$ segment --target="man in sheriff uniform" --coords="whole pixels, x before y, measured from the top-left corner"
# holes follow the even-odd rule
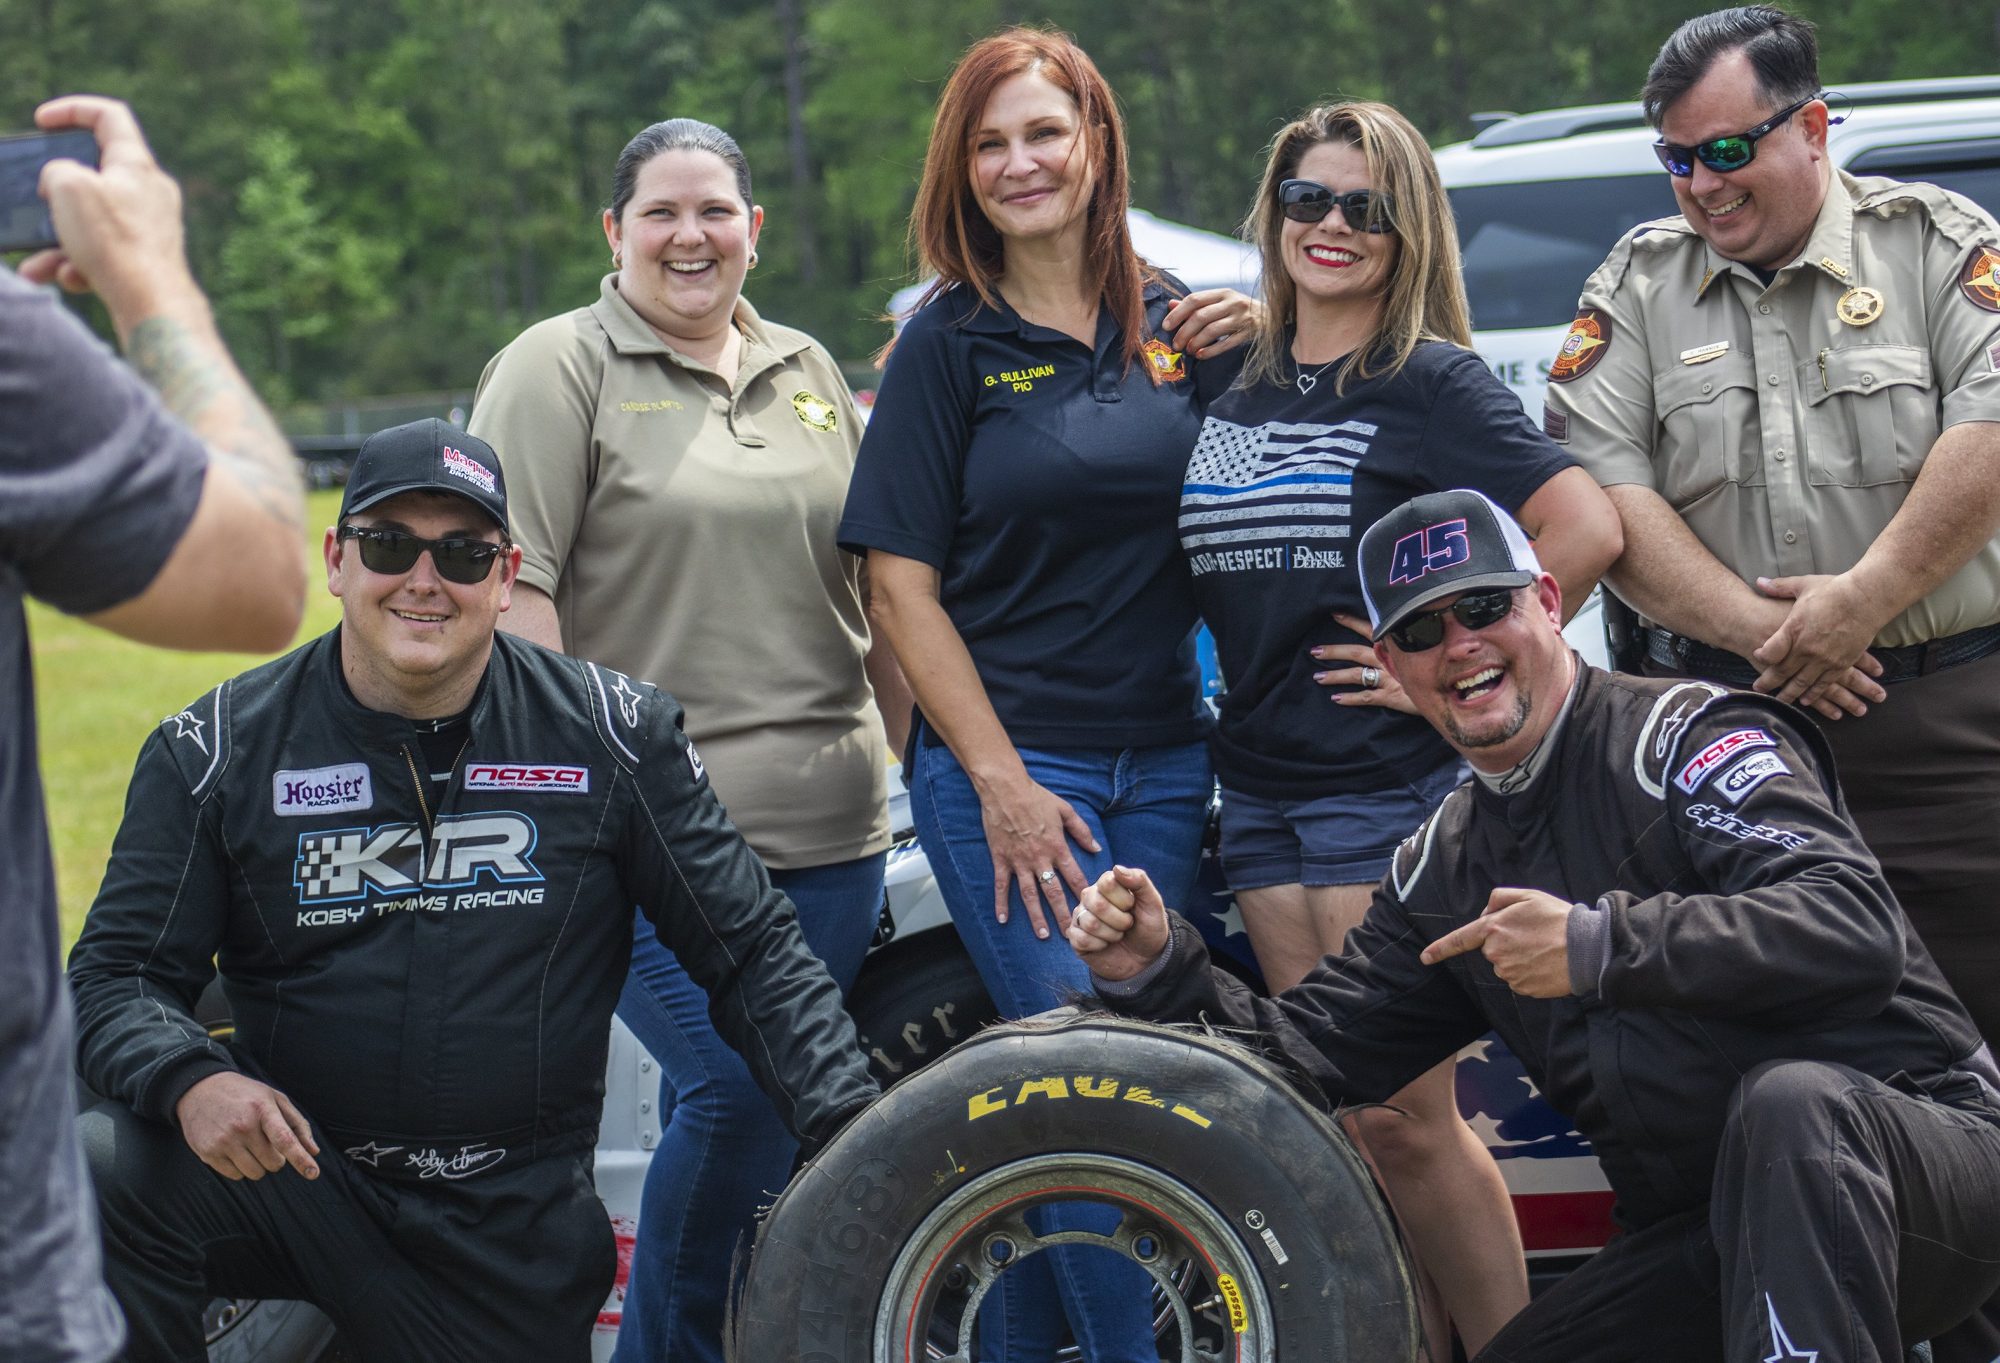
[[[1911,918],[1987,1039],[2000,1038],[2000,507],[2000,228],[1971,202],[1933,186],[1850,176],[1832,169],[1812,25],[1769,6],[1745,6],[1687,20],[1662,47],[1641,95],[1684,216],[1645,224],[1624,238],[1585,286],[1578,315],[1552,369],[1545,428],[1605,485],[1622,517],[1626,548],[1609,579],[1642,618],[1647,670],[1761,689],[1822,715],[1858,825]]]
[[[590,1182],[610,1021],[629,956],[635,902],[711,1000],[712,1017],[797,1136],[817,1146],[876,1094],[835,984],[800,936],[793,910],[722,812],[673,698],[643,683],[494,630],[518,573],[501,468],[486,443],[433,419],[376,433],[362,446],[323,554],[341,625],[286,656],[230,680],[160,726],[143,747],[104,882],[71,959],[81,1073],[106,1099],[79,1119],[102,1211],[107,1279],[130,1324],[128,1363],[205,1363],[201,1308],[209,1295],[308,1299],[326,1310],[355,1354],[371,1363],[584,1363],[617,1259],[609,1222]],[[213,1039],[192,1015],[196,997],[218,973],[234,1014],[233,1038]]]

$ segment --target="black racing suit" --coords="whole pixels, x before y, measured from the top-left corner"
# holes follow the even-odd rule
[[[378,1221],[405,1222],[430,1192],[514,1206],[522,1197],[587,1201],[612,1010],[626,972],[634,903],[711,997],[711,1016],[799,1137],[821,1142],[876,1093],[834,983],[800,938],[792,909],[726,819],[670,696],[608,670],[499,634],[442,801],[434,800],[415,724],[359,705],[341,677],[339,630],[228,682],[161,725],[143,748],[103,887],[71,959],[83,1078],[145,1122],[171,1124],[179,1098],[204,1076],[239,1068],[286,1092],[313,1124],[325,1164]],[[609,1287],[613,1262],[609,1222],[599,1207],[518,1263],[503,1246],[481,1260],[478,1229],[464,1234],[471,1298],[517,1299],[549,1316],[553,1280],[573,1285],[556,1347],[566,1357],[587,1349],[589,1320]],[[170,1301],[132,1286],[174,1256],[133,1221],[138,1203],[101,1187],[117,1279],[151,1303],[135,1311],[135,1356],[191,1357],[184,1307],[202,1285],[184,1266]],[[210,1039],[191,1010],[218,967],[236,1026],[228,1043]],[[466,1358],[527,1356],[521,1322],[496,1316],[488,1343],[455,1342]],[[384,1313],[381,1290],[321,1293],[336,1316]],[[242,1189],[306,1184],[285,1171]],[[300,1265],[291,1284],[310,1296],[320,1288]],[[475,1205],[458,1220],[506,1222]],[[521,1223],[522,1236],[549,1238],[550,1228]]]
[[[1807,1139],[1797,1124],[1818,1118],[1837,1127],[1853,1093],[1882,1094],[1945,1117],[1940,1142],[1966,1146],[1970,1169],[2000,1155],[2000,1094],[1992,1088],[1992,1058],[1898,908],[1878,866],[1844,815],[1825,742],[1787,706],[1705,684],[1655,682],[1579,667],[1576,695],[1527,788],[1506,796],[1478,781],[1460,788],[1401,849],[1341,958],[1328,958],[1298,988],[1266,1000],[1209,967],[1197,932],[1176,916],[1166,962],[1136,992],[1099,988],[1113,1008],[1168,1021],[1203,1019],[1262,1032],[1331,1097],[1378,1102],[1490,1028],[1517,1054],[1542,1094],[1588,1138],[1616,1195],[1618,1216],[1634,1245],[1693,1227],[1720,1252],[1723,1302],[1712,1274],[1700,1287],[1708,1308],[1663,1289],[1606,1315],[1602,1299],[1574,1315],[1562,1296],[1540,1299],[1488,1351],[1492,1359],[1603,1359],[1605,1363],[1718,1353],[1726,1332],[1733,1360],[1773,1355],[1776,1324],[1823,1359],[1896,1358],[1895,1227],[1759,1204],[1781,1183],[1761,1167],[1746,1174],[1741,1107],[1771,1091],[1796,1119],[1782,1139]],[[1495,887],[1534,888],[1608,917],[1608,959],[1584,992],[1546,1001],[1515,995],[1476,951],[1427,967],[1420,951],[1484,910]],[[1990,1261],[1913,1319],[1932,1332],[1968,1313],[2000,1281],[2000,1166],[1936,1194],[1992,1210],[1976,1248]],[[1876,1246],[1886,1237],[1892,1268],[1886,1298],[1821,1281],[1832,1255],[1814,1234]],[[1891,1155],[1868,1175],[1836,1161],[1821,1170],[1823,1192],[1852,1180],[1890,1182],[1905,1171]],[[1595,1271],[1611,1281],[1621,1257],[1606,1253],[1564,1286],[1573,1313]]]

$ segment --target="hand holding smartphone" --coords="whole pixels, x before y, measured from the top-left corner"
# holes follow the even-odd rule
[[[51,160],[72,159],[94,168],[99,164],[98,144],[93,133],[86,129],[71,129],[54,132],[0,136],[0,253],[47,249],[58,244],[47,203],[40,197],[38,186],[43,167]]]

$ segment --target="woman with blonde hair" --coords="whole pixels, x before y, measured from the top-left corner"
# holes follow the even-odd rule
[[[1474,487],[1508,508],[1529,530],[1568,603],[1580,603],[1622,546],[1616,513],[1594,482],[1528,421],[1516,399],[1469,349],[1470,330],[1452,213],[1424,138],[1397,111],[1380,103],[1346,102],[1309,109],[1276,136],[1245,232],[1261,250],[1266,305],[1238,383],[1210,405],[1186,473],[1178,521],[1182,548],[1228,684],[1210,751],[1223,789],[1221,861],[1271,989],[1292,986],[1360,920],[1397,847],[1464,776],[1459,760],[1374,663],[1355,559],[1361,530],[1420,492]],[[1379,1171],[1418,1262],[1430,1275],[1471,1356],[1526,1302],[1525,1269],[1506,1191],[1493,1161],[1456,1111],[1450,1061],[1416,1079],[1388,1106],[1357,1114],[1349,1125]],[[1435,1358],[1451,1355],[1435,1305],[1425,1313]],[[1449,528],[1440,526],[1436,553],[1451,553]],[[1469,677],[1468,698],[1494,682]],[[1351,637],[1326,645],[1336,621]]]
[[[1114,860],[1148,866],[1184,895],[1192,887],[1211,784],[1193,642],[1195,609],[1172,527],[1181,474],[1206,394],[1229,376],[1208,357],[1243,338],[1257,311],[1250,299],[1222,290],[1191,294],[1135,254],[1129,235],[1125,136],[1113,95],[1089,57],[1063,34],[1012,28],[977,43],[958,64],[941,97],[912,223],[913,243],[938,282],[897,339],[858,459],[839,541],[869,559],[872,616],[895,649],[918,705],[907,771],[918,833],[958,928],[993,998],[1008,1018],[1044,1011],[1089,988],[1087,972],[1061,937],[1071,903]],[[990,1289],[980,1314],[982,1357],[1045,1361],[1058,1347],[1065,1318],[1086,1359],[1156,1362],[1146,1274],[1081,1245],[1025,1253]],[[1037,1235],[1113,1229],[1117,1214],[1064,1205],[1030,1214]]]

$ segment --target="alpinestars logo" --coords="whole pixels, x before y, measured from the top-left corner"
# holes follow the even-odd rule
[[[441,818],[427,842],[420,824],[406,823],[309,833],[300,836],[294,876],[301,903],[329,903],[359,898],[373,891],[401,891],[418,887],[447,888],[473,885],[482,875],[503,884],[543,879],[528,857],[537,842],[536,824],[521,814],[505,812]]]
[[[1773,1351],[1762,1363],[1815,1363],[1819,1356],[1819,1350],[1801,1350],[1791,1342],[1785,1329],[1776,1312],[1774,1303],[1767,1292],[1766,1297],[1769,1325],[1773,1343]]]

